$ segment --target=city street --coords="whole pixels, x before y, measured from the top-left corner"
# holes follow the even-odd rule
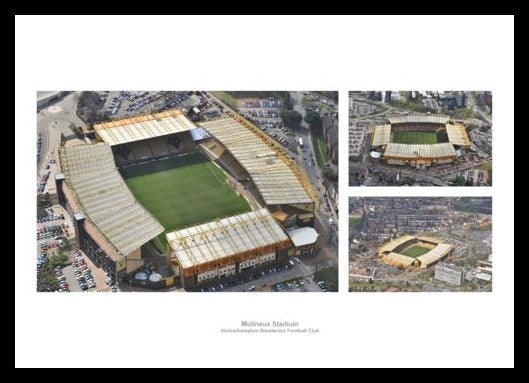
[[[330,225],[328,221],[330,217],[336,224],[338,221],[336,210],[330,198],[325,198],[325,185],[323,181],[321,170],[315,160],[315,152],[308,124],[304,120],[306,113],[305,109],[302,104],[303,93],[299,92],[290,92],[294,110],[301,114],[303,118],[302,122],[297,132],[298,136],[302,138],[304,145],[304,150],[297,145],[298,155],[298,164],[304,171],[319,196],[319,209],[316,214],[324,231],[324,238],[320,243],[328,243],[328,237],[333,236],[335,239],[338,235],[336,228]],[[333,251],[337,260],[337,246],[333,246]],[[313,165],[309,166],[307,161],[303,159],[312,160]],[[331,207],[328,212],[324,210],[327,205]],[[333,245],[337,245],[337,241],[331,241]]]

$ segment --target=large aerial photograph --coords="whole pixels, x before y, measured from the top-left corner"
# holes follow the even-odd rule
[[[334,292],[338,290],[338,91],[130,91],[37,91],[37,252],[36,256],[37,290],[44,292],[142,291],[251,292]]]

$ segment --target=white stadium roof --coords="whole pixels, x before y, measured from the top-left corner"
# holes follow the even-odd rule
[[[197,128],[178,108],[165,111],[151,114],[138,115],[96,124],[94,126],[97,135],[106,143],[111,146],[173,134],[191,130]]]
[[[187,269],[234,256],[256,252],[268,246],[275,246],[286,249],[291,243],[288,236],[266,208],[217,220],[175,231],[165,234],[174,255],[183,269]]]
[[[412,144],[407,144],[389,143],[386,147],[384,154],[385,157],[400,158],[436,158],[455,157],[456,155],[455,149],[451,143],[441,143],[428,145]]]
[[[287,231],[295,247],[298,247],[312,244],[316,242],[318,238],[318,232],[314,228],[310,227],[301,227],[303,228],[298,228]]]
[[[447,124],[449,120],[449,116],[439,115],[415,114],[409,114],[411,115],[393,116],[388,118],[389,123],[392,124],[417,123],[444,124]]]
[[[116,168],[111,149],[107,144],[100,143],[91,145],[86,144],[60,148],[61,167],[66,179],[66,183],[72,188],[83,211],[87,218],[94,223],[113,246],[123,255],[127,255],[164,231],[162,225],[146,210],[138,203],[130,191]]]
[[[407,242],[416,238],[417,237],[415,237],[411,235],[404,235],[396,238],[390,241],[385,243],[384,245],[379,248],[379,252],[391,252],[397,247]]]
[[[407,256],[402,254],[393,252],[389,252],[389,253],[383,255],[385,262],[391,265],[402,267],[406,268],[410,266],[414,263],[415,259],[412,257]]]
[[[446,255],[453,247],[452,245],[444,243],[438,243],[435,247],[428,252],[416,258],[420,263],[422,267],[427,267],[432,264],[436,262]]]
[[[372,145],[373,147],[386,145],[390,142],[391,138],[391,125],[387,124],[383,125],[375,126],[373,134]]]
[[[470,141],[467,134],[464,126],[460,124],[446,124],[446,129],[448,137],[450,143],[460,146],[470,146]]]
[[[280,157],[275,149],[269,145],[257,134],[232,118],[224,118],[205,122],[198,124],[208,131],[219,141],[223,144],[249,174],[267,205],[312,203],[313,201],[291,168]]]

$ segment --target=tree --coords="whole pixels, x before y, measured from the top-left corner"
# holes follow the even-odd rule
[[[338,177],[334,170],[332,168],[328,167],[324,167],[322,170],[323,176],[330,180],[336,182],[338,181]]]
[[[297,128],[301,122],[302,120],[302,116],[297,111],[284,109],[281,112],[281,117],[285,126],[292,128]]]
[[[57,290],[59,287],[59,282],[52,271],[44,270],[39,274],[37,281],[37,290],[40,291]]]
[[[455,185],[458,186],[464,186],[466,182],[466,181],[465,177],[461,176],[457,176],[455,180]]]
[[[49,193],[46,193],[42,194],[38,194],[37,197],[37,215],[41,215],[44,214],[45,208],[52,206],[52,205]]]
[[[284,92],[284,93],[282,97],[282,105],[283,109],[292,110],[293,110],[293,106],[289,92]]]
[[[305,120],[309,125],[312,130],[319,131],[322,125],[322,122],[320,114],[314,111],[308,111],[305,116]]]
[[[46,261],[45,266],[44,264],[44,269],[50,271],[54,269],[58,266],[62,267],[68,260],[68,255],[64,252],[59,252],[59,254],[54,256],[49,257]]]

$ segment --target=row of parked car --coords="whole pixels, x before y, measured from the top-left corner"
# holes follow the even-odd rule
[[[328,291],[328,287],[327,287],[325,282],[323,281],[317,281],[316,283],[320,289],[324,292],[327,292]]]
[[[42,215],[37,218],[37,223],[51,222],[54,221],[60,220],[64,220],[65,218],[64,214],[55,214],[52,208],[50,207],[45,209],[45,214]]]
[[[252,110],[248,112],[250,116],[251,116],[255,118],[279,118],[280,116],[279,112],[274,110]]]
[[[90,269],[83,258],[82,254],[78,251],[74,252],[75,260],[72,264],[74,271],[75,276],[79,285],[81,289],[85,291],[91,288],[95,288],[96,284]]]
[[[241,107],[246,108],[280,108],[282,103],[278,100],[272,99],[268,99],[270,100],[247,101],[242,103]]]
[[[38,192],[43,193],[45,189],[46,184],[49,178],[50,172],[50,170],[45,170],[43,174],[39,180],[38,191]]]
[[[38,133],[37,148],[37,161],[41,160],[40,159],[40,157],[42,146],[42,137],[41,133]]]
[[[181,93],[167,103],[164,108],[172,108],[183,102],[189,98],[189,96],[185,93]]]
[[[37,229],[37,240],[44,240],[53,239],[57,241],[63,240],[64,238],[69,236],[69,232],[68,229],[69,225],[65,223],[61,223],[63,224],[57,225],[49,226]]]
[[[279,292],[294,288],[299,288],[303,287],[306,283],[310,283],[310,279],[307,278],[305,283],[304,278],[299,278],[297,279],[292,281],[286,282],[282,282],[275,285],[274,286],[274,291]]]
[[[294,267],[294,262],[289,260],[288,264],[271,267],[267,269],[262,270],[246,276],[242,278],[230,281],[226,281],[218,284],[214,286],[205,287],[200,290],[202,292],[216,292],[221,291],[227,288],[245,284],[258,279],[268,274],[276,273],[277,272],[290,269]],[[250,286],[249,291],[253,291]]]
[[[42,272],[47,258],[47,256],[45,252],[42,252],[38,254],[37,259],[37,273],[38,273]]]
[[[55,274],[59,282],[59,285],[60,287],[58,291],[61,292],[69,292],[70,290],[69,285],[66,281],[66,277],[63,275],[62,268],[59,266],[57,266],[54,271],[55,271]]]
[[[160,95],[152,95],[148,97],[144,97],[148,94],[148,92],[144,92],[139,96],[133,97],[134,102],[128,105],[126,109],[127,112],[132,112],[136,111],[146,105],[154,102],[160,100],[162,96]]]

